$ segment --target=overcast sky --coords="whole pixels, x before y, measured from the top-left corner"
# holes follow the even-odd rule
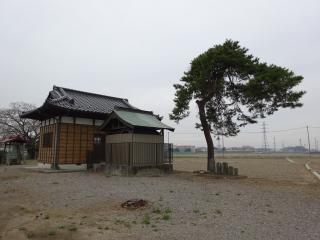
[[[176,133],[170,134],[170,138],[177,144],[193,144],[199,146],[205,145],[205,140],[201,133],[194,129],[194,125],[197,120],[196,106],[191,107],[193,114],[178,125],[168,119],[168,115],[173,107],[174,89],[172,85],[178,82],[184,71],[188,70],[191,60],[215,44],[221,43],[228,38],[240,41],[241,45],[250,49],[250,53],[264,61],[286,67],[305,78],[301,87],[308,92],[303,99],[304,106],[300,109],[282,110],[264,120],[269,130],[285,129],[306,126],[320,126],[319,100],[320,34],[320,2],[316,0],[267,0],[191,1],[183,0],[179,1],[167,0],[156,1],[86,0],[63,0],[0,0],[0,107],[7,107],[10,102],[21,101],[41,105],[54,85],[119,97],[128,98],[132,105],[164,116],[164,122],[176,128]],[[225,146],[236,146],[247,145],[262,146],[262,135],[244,133],[249,132],[261,131],[261,122],[245,128],[238,137],[225,139]],[[300,137],[306,144],[306,130],[302,129],[295,131],[268,134],[269,144],[273,146],[273,138],[276,137],[277,148],[283,145],[297,144]],[[320,137],[320,129],[311,129],[311,138]]]

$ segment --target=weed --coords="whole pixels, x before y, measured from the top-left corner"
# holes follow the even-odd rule
[[[64,225],[60,225],[59,224],[58,229],[64,229],[66,227]]]
[[[149,215],[145,215],[142,221],[143,224],[148,225],[150,224],[150,216]]]
[[[165,220],[169,220],[170,219],[170,215],[168,213],[164,213],[166,214],[163,214],[162,219]]]
[[[50,217],[49,215],[45,215],[44,219],[48,220]]]
[[[172,212],[170,208],[166,208],[165,211],[166,214],[170,214]]]

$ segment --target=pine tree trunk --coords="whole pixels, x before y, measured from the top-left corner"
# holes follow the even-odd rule
[[[214,151],[214,147],[212,138],[210,132],[210,128],[206,118],[205,107],[205,103],[201,102],[202,101],[197,101],[197,103],[199,110],[200,121],[203,128],[203,130],[207,144],[207,171],[214,172],[215,172],[215,166]]]

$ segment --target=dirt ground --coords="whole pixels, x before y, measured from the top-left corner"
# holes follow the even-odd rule
[[[303,167],[308,158],[300,157],[282,157],[230,157],[222,159],[239,168],[240,174],[247,175],[247,179],[218,179],[200,176],[191,172],[195,170],[205,169],[206,163],[204,158],[179,157],[174,159],[175,173],[167,175],[151,174],[151,176],[136,176],[132,177],[108,176],[102,173],[79,172],[69,173],[43,173],[27,170],[20,166],[0,166],[0,239],[53,239],[57,240],[64,239],[227,239],[320,239],[320,182]],[[129,210],[121,208],[120,203],[133,198],[142,198],[150,203],[141,209]],[[311,159],[315,165],[319,164],[320,158]]]

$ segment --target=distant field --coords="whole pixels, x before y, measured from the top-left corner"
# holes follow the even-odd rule
[[[245,157],[252,158],[281,158],[285,157],[302,158],[309,158],[309,154],[307,153],[266,153],[268,154],[260,153],[247,153],[240,152],[236,153],[225,153],[223,156],[222,153],[215,153],[215,156],[219,158],[225,157],[226,158],[241,158]],[[174,158],[189,157],[204,157],[204,158],[208,155],[205,153],[174,153],[173,156]],[[320,158],[320,153],[315,154],[311,153],[311,158]]]
[[[304,163],[311,161],[311,165],[317,167],[320,171],[320,155],[312,155],[311,158],[306,154],[230,154],[226,154],[223,158],[222,155],[216,155],[216,161],[227,162],[231,165],[238,168],[240,174],[245,175],[251,178],[261,178],[270,180],[289,181],[302,183],[316,180],[304,167]],[[181,155],[179,156],[175,155],[173,160],[174,170],[192,172],[198,170],[206,170],[207,160],[205,155],[201,154],[196,154],[192,155]],[[286,159],[288,158],[292,161],[290,162]]]

